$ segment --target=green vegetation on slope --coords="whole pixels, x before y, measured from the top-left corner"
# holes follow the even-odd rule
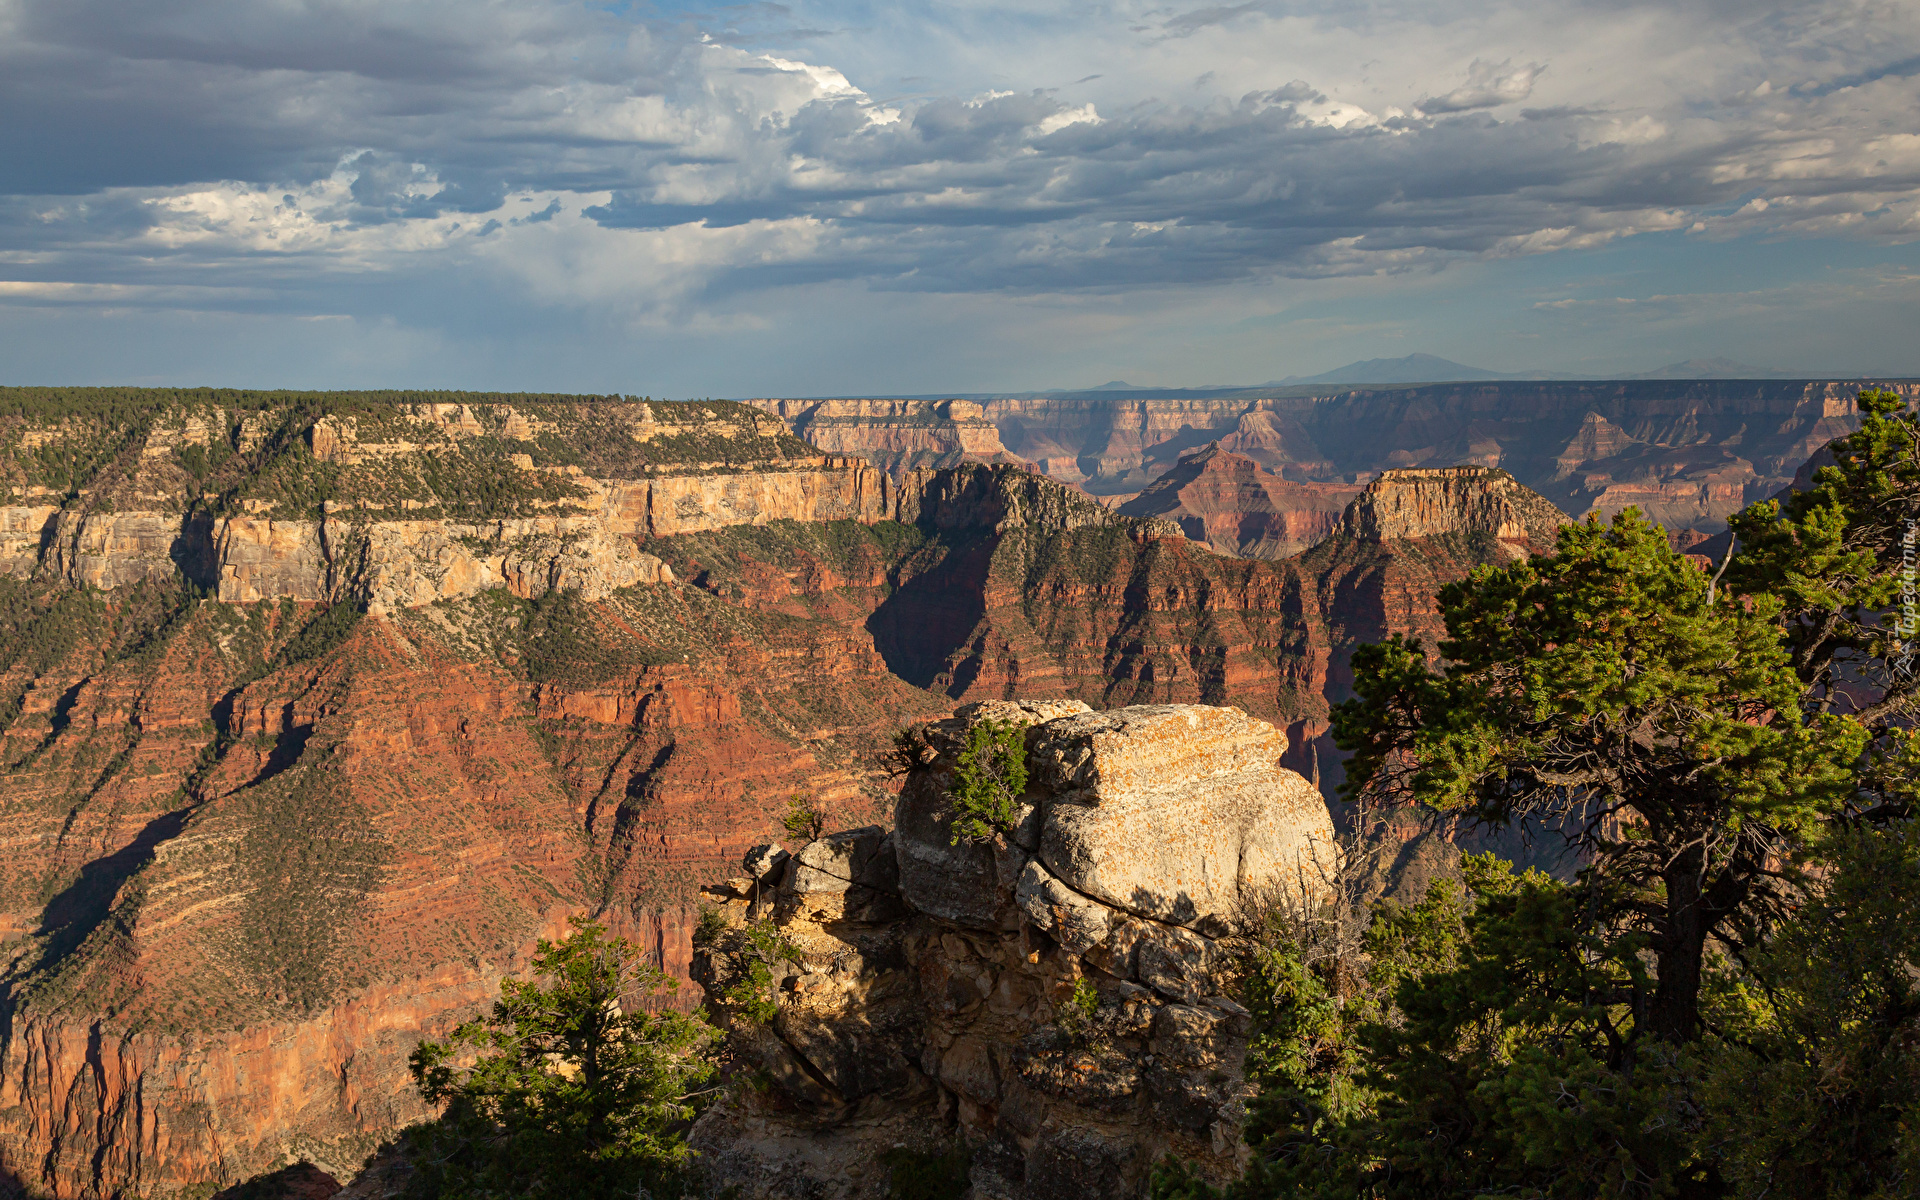
[[[0,389],[0,480],[23,493],[32,488],[93,510],[208,508],[215,513],[269,511],[280,517],[317,518],[329,506],[417,518],[446,516],[480,520],[528,516],[590,496],[573,470],[606,479],[693,468],[722,472],[787,460],[811,460],[818,454],[767,413],[729,402],[652,403],[634,397],[442,392],[257,392],[214,389]],[[530,467],[509,465],[520,454]]]
[[[623,938],[608,938],[602,925],[575,918],[573,934],[557,942],[540,940],[530,981],[505,980],[491,1013],[457,1027],[445,1042],[421,1042],[411,1059],[420,1094],[431,1104],[448,1106],[441,1120],[409,1129],[404,1140],[415,1168],[404,1194],[424,1200],[511,1195],[617,1200],[648,1194],[678,1195],[693,1163],[683,1132],[702,1105],[703,1086],[715,1073],[713,1048],[719,1033],[696,1014],[639,1011],[636,1002],[673,990],[676,982],[643,962],[640,948]]]
[[[1347,794],[1507,824],[1535,816],[1569,821],[1588,864],[1571,883],[1469,859],[1465,903],[1439,884],[1417,909],[1381,906],[1363,952],[1313,956],[1314,938],[1282,927],[1250,956],[1248,997],[1261,1019],[1253,1062],[1263,1092],[1248,1133],[1257,1161],[1231,1194],[1251,1200],[1301,1196],[1388,1200],[1497,1195],[1564,1198],[1913,1196],[1920,1181],[1920,935],[1915,934],[1920,746],[1910,726],[1920,687],[1903,666],[1903,540],[1920,510],[1920,424],[1892,394],[1862,393],[1863,429],[1833,446],[1837,461],[1785,505],[1755,505],[1735,520],[1742,548],[1719,585],[1634,514],[1562,529],[1555,554],[1479,572],[1439,594],[1447,631],[1437,670],[1419,645],[1396,638],[1356,653],[1356,698],[1336,708],[1336,735],[1353,752]],[[1158,1183],[1163,1198],[1198,1196],[1209,1189],[1170,1164]]]

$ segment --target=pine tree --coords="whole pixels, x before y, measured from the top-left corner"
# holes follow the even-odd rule
[[[637,947],[624,938],[609,938],[602,924],[575,919],[573,934],[558,942],[539,940],[531,981],[505,980],[491,1014],[457,1027],[446,1042],[421,1042],[411,1058],[412,1073],[426,1101],[447,1106],[442,1120],[409,1131],[414,1170],[409,1195],[434,1198],[527,1196],[627,1198],[680,1180],[691,1158],[682,1130],[695,1114],[701,1087],[717,1069],[710,1053],[718,1033],[698,1015],[626,1011],[622,1002],[671,990],[676,982],[640,960]]]
[[[1553,554],[1478,572],[1439,596],[1448,635],[1436,654],[1398,638],[1355,654],[1356,698],[1336,709],[1334,731],[1351,759],[1347,797],[1565,833],[1583,850],[1585,867],[1571,884],[1468,859],[1465,899],[1445,954],[1398,973],[1389,997],[1377,983],[1347,995],[1276,950],[1249,995],[1262,1020],[1253,1059],[1262,1089],[1248,1135],[1259,1154],[1234,1196],[1411,1199],[1439,1196],[1615,1197],[1912,1196],[1919,1184],[1920,942],[1914,939],[1920,746],[1908,731],[1920,702],[1920,646],[1915,639],[1915,526],[1920,517],[1920,436],[1898,395],[1867,390],[1858,399],[1864,422],[1801,493],[1749,507],[1731,522],[1737,539],[1714,573],[1672,552],[1663,533],[1632,512],[1563,528]],[[1163,1198],[1209,1195],[1206,1186],[1170,1164],[1157,1180]],[[1407,912],[1378,912],[1375,929],[1406,924]]]
[[[1765,593],[1710,598],[1707,573],[1671,549],[1663,531],[1628,510],[1604,526],[1595,520],[1562,528],[1555,554],[1482,571],[1439,594],[1449,636],[1438,648],[1447,665],[1435,674],[1418,644],[1394,639],[1355,654],[1356,698],[1335,711],[1335,735],[1350,751],[1348,794],[1379,802],[1419,804],[1500,825],[1526,820],[1562,827],[1589,857],[1580,894],[1595,927],[1651,953],[1657,968],[1624,981],[1615,1000],[1634,1013],[1633,1029],[1678,1045],[1697,1037],[1700,987],[1709,939],[1741,946],[1786,899],[1779,862],[1847,808],[1868,730],[1847,714],[1802,708],[1803,687],[1782,634],[1783,600]]]

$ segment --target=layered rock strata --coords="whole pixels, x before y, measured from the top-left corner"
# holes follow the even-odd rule
[[[1365,542],[1383,542],[1451,535],[1484,535],[1513,548],[1521,556],[1530,549],[1552,544],[1557,528],[1568,520],[1567,515],[1535,493],[1519,485],[1504,471],[1481,467],[1454,467],[1429,470],[1398,470],[1382,473],[1341,515],[1339,529],[1346,537]]]
[[[1689,381],[1461,382],[1352,389],[1299,388],[1140,397],[1092,393],[985,400],[980,407],[1008,453],[1099,496],[1128,496],[1177,468],[1180,457],[1212,442],[1292,481],[1355,484],[1388,470],[1472,465],[1501,468],[1569,513],[1610,515],[1632,504],[1671,528],[1716,532],[1730,513],[1781,488],[1810,454],[1857,423],[1852,397],[1862,386],[1886,386],[1920,399],[1920,384],[1913,381]],[[895,431],[877,410],[862,425],[839,428],[831,441],[836,452],[882,456]],[[767,401],[770,410],[788,414],[790,401]]]
[[[119,433],[125,443],[94,477],[67,497],[36,465],[52,450],[85,455],[106,431],[73,421],[18,432],[11,448],[0,442],[0,461],[13,477],[13,503],[0,508],[0,570],[19,579],[41,574],[102,590],[185,575],[226,602],[363,600],[377,611],[426,605],[503,587],[524,598],[567,588],[597,599],[618,588],[670,580],[661,561],[636,547],[635,541],[771,521],[914,520],[915,491],[860,461],[819,455],[752,408],[636,403],[611,404],[394,404],[371,412],[298,420],[270,412],[241,415],[216,405],[163,409]],[[274,438],[245,449],[250,424],[275,424]]]
[[[835,563],[857,579],[885,575],[884,540],[910,494],[864,463],[826,458],[753,409],[559,398],[436,400],[78,392],[41,395],[0,415],[0,474],[15,501],[0,518],[0,773],[7,852],[0,856],[0,926],[11,943],[0,989],[0,1169],[38,1195],[201,1195],[297,1154],[349,1174],[369,1147],[424,1113],[405,1069],[413,1045],[477,1011],[571,913],[599,913],[684,977],[696,882],[764,836],[790,793],[863,815],[884,795],[872,757],[894,725],[945,709],[889,674],[870,634],[827,607],[796,616],[744,610],[676,579],[657,553],[691,537],[842,528]],[[961,488],[944,487],[940,505],[1017,519]]]
[[[928,726],[920,760],[908,774],[891,835],[875,827],[830,836],[785,859],[764,854],[749,865],[766,873],[712,889],[735,928],[767,913],[796,953],[778,966],[779,1012],[768,1025],[737,1027],[735,1042],[772,1088],[733,1099],[700,1119],[693,1136],[717,1182],[750,1197],[885,1197],[887,1151],[933,1148],[956,1138],[969,1152],[971,1195],[1008,1200],[1143,1196],[1150,1166],[1175,1153],[1219,1181],[1241,1169],[1247,1011],[1222,991],[1220,935],[1243,906],[1278,893],[1314,895],[1337,868],[1330,818],[1316,791],[1278,763],[1286,737],[1235,709],[1154,705],[1097,713],[1076,702],[987,702]],[[951,795],[959,748],[976,722],[1024,725],[1030,784],[1013,825],[989,843],[955,841]],[[713,990],[747,970],[738,933],[713,940],[695,969]]]
[[[1172,468],[1116,510],[1126,516],[1166,518],[1177,523],[1186,536],[1224,554],[1280,560],[1304,551],[1338,529],[1342,512],[1361,489],[1358,485],[1331,483],[1299,483],[1271,474],[1250,458],[1221,449],[1217,442],[1181,457]]]
[[[898,478],[915,469],[950,468],[966,462],[1019,464],[1020,460],[1003,447],[997,427],[979,403],[966,400],[755,400],[746,402],[782,417],[798,436],[827,453],[858,455]]]
[[[1431,589],[1511,550],[1491,534],[1331,538],[1284,564],[1217,556],[1162,519],[1134,520],[1048,479],[1014,467],[971,465],[892,478],[865,462],[828,458],[749,408],[578,399],[49,393],[32,419],[0,389],[0,468],[16,509],[0,526],[0,768],[7,797],[0,922],[10,940],[0,1164],[43,1193],[165,1195],[238,1179],[295,1152],[348,1172],[355,1152],[416,1113],[404,1065],[411,1043],[475,1012],[543,930],[575,912],[600,912],[677,973],[689,966],[693,891],[767,836],[795,792],[859,826],[892,811],[886,776],[874,761],[893,728],[971,701],[1033,695],[1107,707],[1173,703],[1229,705],[1288,729],[1287,765],[1325,784],[1338,769],[1321,734],[1353,643],[1397,628],[1432,629]],[[1028,895],[1070,899],[1037,875]]]

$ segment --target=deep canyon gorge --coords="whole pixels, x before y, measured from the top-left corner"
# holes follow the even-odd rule
[[[791,795],[812,797],[840,828],[890,821],[895,788],[882,758],[894,729],[988,699],[1232,706],[1285,732],[1285,766],[1330,794],[1341,773],[1325,727],[1329,704],[1347,697],[1352,648],[1398,631],[1436,640],[1435,589],[1476,566],[1547,548],[1561,520],[1636,504],[1674,529],[1710,536],[1734,509],[1783,488],[1810,455],[1854,423],[1849,384],[1761,383],[1447,384],[1286,398],[653,402],[617,397],[0,389],[0,812],[0,921],[9,954],[0,997],[0,1166],[14,1182],[55,1196],[203,1194],[296,1155],[346,1172],[393,1129],[424,1114],[405,1069],[412,1045],[478,1010],[570,914],[599,914],[685,980],[699,888],[734,873],[746,848],[771,839]],[[1422,876],[1442,850],[1412,830],[1388,853],[1382,887]]]

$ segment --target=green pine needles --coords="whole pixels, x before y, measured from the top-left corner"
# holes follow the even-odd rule
[[[1012,827],[1028,777],[1025,741],[1026,726],[1018,723],[984,720],[969,729],[966,743],[959,753],[950,795],[953,803],[952,844],[987,841]]]
[[[411,1057],[411,1070],[425,1100],[447,1106],[440,1121],[411,1128],[407,1138],[415,1169],[407,1195],[442,1200],[504,1196],[624,1200],[638,1194],[678,1195],[687,1181],[692,1153],[683,1136],[716,1069],[712,1049],[719,1033],[697,1014],[626,1011],[621,997],[660,995],[676,986],[664,973],[641,962],[638,948],[624,938],[608,937],[604,925],[575,918],[573,934],[559,942],[539,941],[531,981],[505,980],[491,1014],[459,1026],[445,1042],[422,1042]]]
[[[1438,886],[1420,906],[1377,905],[1358,972],[1339,969],[1280,939],[1249,956],[1241,996],[1256,1018],[1247,1067],[1261,1094],[1248,1106],[1252,1168],[1227,1191],[1236,1200],[1404,1200],[1506,1196],[1545,1200],[1829,1200],[1920,1196],[1920,747],[1912,553],[1920,534],[1920,421],[1898,394],[1861,392],[1861,430],[1835,442],[1809,488],[1736,514],[1731,556],[1709,569],[1673,551],[1664,532],[1633,511],[1562,527],[1552,553],[1481,569],[1438,593],[1446,634],[1437,653],[1399,637],[1355,651],[1353,699],[1334,708],[1332,729],[1349,759],[1344,797],[1568,837],[1584,865],[1572,880],[1512,872],[1469,855],[1459,885]],[[1160,1200],[1194,1200],[1219,1193],[1175,1163],[1155,1180]]]
[[[799,962],[801,951],[783,936],[772,919],[748,922],[736,932],[726,949],[735,956],[740,970],[718,996],[720,1004],[730,1017],[749,1026],[766,1025],[778,1015],[779,1005],[774,993],[775,967],[784,962]]]

